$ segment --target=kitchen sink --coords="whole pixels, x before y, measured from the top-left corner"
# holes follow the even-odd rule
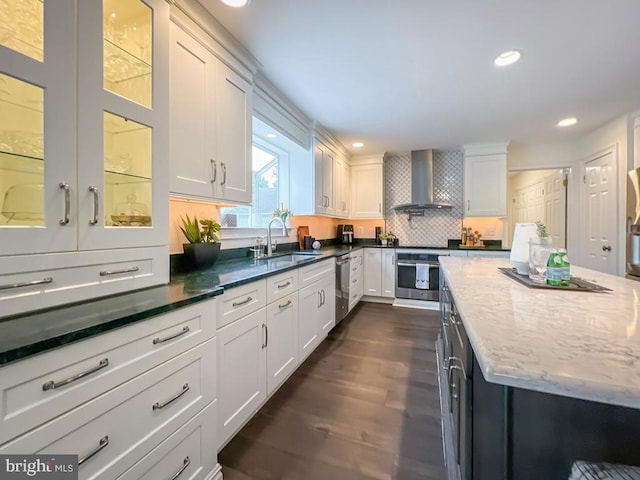
[[[289,253],[277,254],[271,257],[261,258],[260,261],[266,261],[270,267],[276,268],[281,268],[293,265],[307,261],[312,259],[316,256],[321,254],[318,252],[298,252],[294,253]]]

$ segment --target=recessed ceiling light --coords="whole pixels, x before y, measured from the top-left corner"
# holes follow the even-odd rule
[[[223,3],[229,6],[234,7],[242,7],[248,4],[250,0],[222,0]]]
[[[559,121],[557,124],[558,127],[565,127],[572,126],[576,124],[577,124],[577,118],[573,117],[568,117]]]
[[[277,138],[277,135],[274,133],[267,133],[266,136],[268,138]]]
[[[522,52],[518,50],[510,50],[502,53],[497,57],[495,58],[494,63],[497,66],[505,66],[510,65],[518,61],[522,57]]]
[[[354,142],[356,143],[352,143],[352,147],[355,148],[361,148],[365,145],[361,142]]]

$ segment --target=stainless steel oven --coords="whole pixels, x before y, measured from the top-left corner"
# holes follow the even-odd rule
[[[449,255],[443,251],[443,253],[430,251],[406,251],[398,250],[396,253],[396,289],[395,294],[396,298],[435,301],[439,301],[439,268],[438,257],[441,255]],[[424,275],[428,278],[428,282],[417,282],[419,271],[424,272]],[[416,285],[419,284],[420,288]]]

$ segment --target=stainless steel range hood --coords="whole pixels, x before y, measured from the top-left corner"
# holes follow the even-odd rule
[[[397,205],[393,208],[397,211],[415,213],[430,209],[450,209],[453,205],[434,202],[433,197],[434,190],[433,185],[433,150],[428,150],[411,151],[411,203]]]

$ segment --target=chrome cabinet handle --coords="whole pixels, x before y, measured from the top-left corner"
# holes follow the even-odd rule
[[[317,309],[318,308],[320,308],[322,306],[321,295],[320,291],[317,291],[318,299]]]
[[[217,165],[215,160],[211,158],[210,163],[211,161],[212,173],[212,177],[211,182],[213,185],[217,179]]]
[[[470,210],[470,200],[467,201],[468,205],[467,210]]]
[[[278,284],[277,287],[279,289],[285,288],[291,285],[291,281],[288,281],[284,284]]]
[[[288,300],[285,304],[280,304],[278,305],[279,309],[284,309],[291,305],[292,304],[292,300]]]
[[[604,245],[603,247],[602,245],[602,251],[606,251],[610,252],[612,251],[612,247],[608,245]]]
[[[93,217],[89,222],[90,225],[94,226],[98,223],[99,211],[99,191],[97,187],[93,185],[92,185],[90,186],[89,187],[89,191],[93,193],[94,205],[94,210]]]
[[[226,183],[227,175],[226,164],[222,162],[221,161],[221,165],[223,172],[223,178],[220,185],[225,185]]]
[[[158,337],[154,339],[152,343],[155,345],[155,344],[159,344],[172,340],[188,333],[190,330],[189,326],[185,326],[180,332],[173,334],[163,338]]]
[[[152,410],[156,410],[164,408],[180,398],[190,390],[190,387],[188,383],[185,383],[182,388],[182,391],[172,397],[168,400],[163,403],[157,402],[152,405]]]
[[[65,182],[59,182],[59,188],[64,190],[65,206],[64,217],[59,222],[60,225],[67,225],[70,220],[70,190],[69,185]]]
[[[38,285],[52,283],[53,281],[53,277],[47,277],[40,280],[36,280],[17,283],[11,284],[0,285],[0,290],[4,290]]]
[[[381,213],[381,203],[379,203],[379,213]]]
[[[176,480],[189,466],[191,462],[190,457],[188,456],[184,458],[182,467],[180,469],[171,479],[172,480]]]
[[[262,325],[264,342],[261,347],[262,349],[267,348],[268,342],[268,329],[267,325],[263,323]]]
[[[90,459],[101,451],[109,445],[109,439],[108,435],[106,435],[99,440],[99,445],[92,451],[85,456],[78,460],[78,466],[82,465],[85,462]]]
[[[232,305],[234,308],[237,307],[245,305],[252,301],[253,299],[250,295],[247,299],[240,302],[233,302]]]
[[[352,279],[352,283],[357,283],[358,279],[357,278],[353,280]]]
[[[111,270],[108,270],[100,271],[100,276],[108,276],[121,274],[126,273],[136,272],[139,271],[139,267],[136,266],[125,269],[109,271]]]
[[[45,391],[56,389],[69,384],[94,373],[108,366],[109,362],[108,358],[105,358],[99,362],[98,366],[92,368],[84,372],[75,375],[59,382],[56,382],[52,380],[43,384],[42,388],[44,392]]]
[[[320,305],[324,305],[326,302],[326,293],[323,288],[322,290],[321,288],[322,304]]]

